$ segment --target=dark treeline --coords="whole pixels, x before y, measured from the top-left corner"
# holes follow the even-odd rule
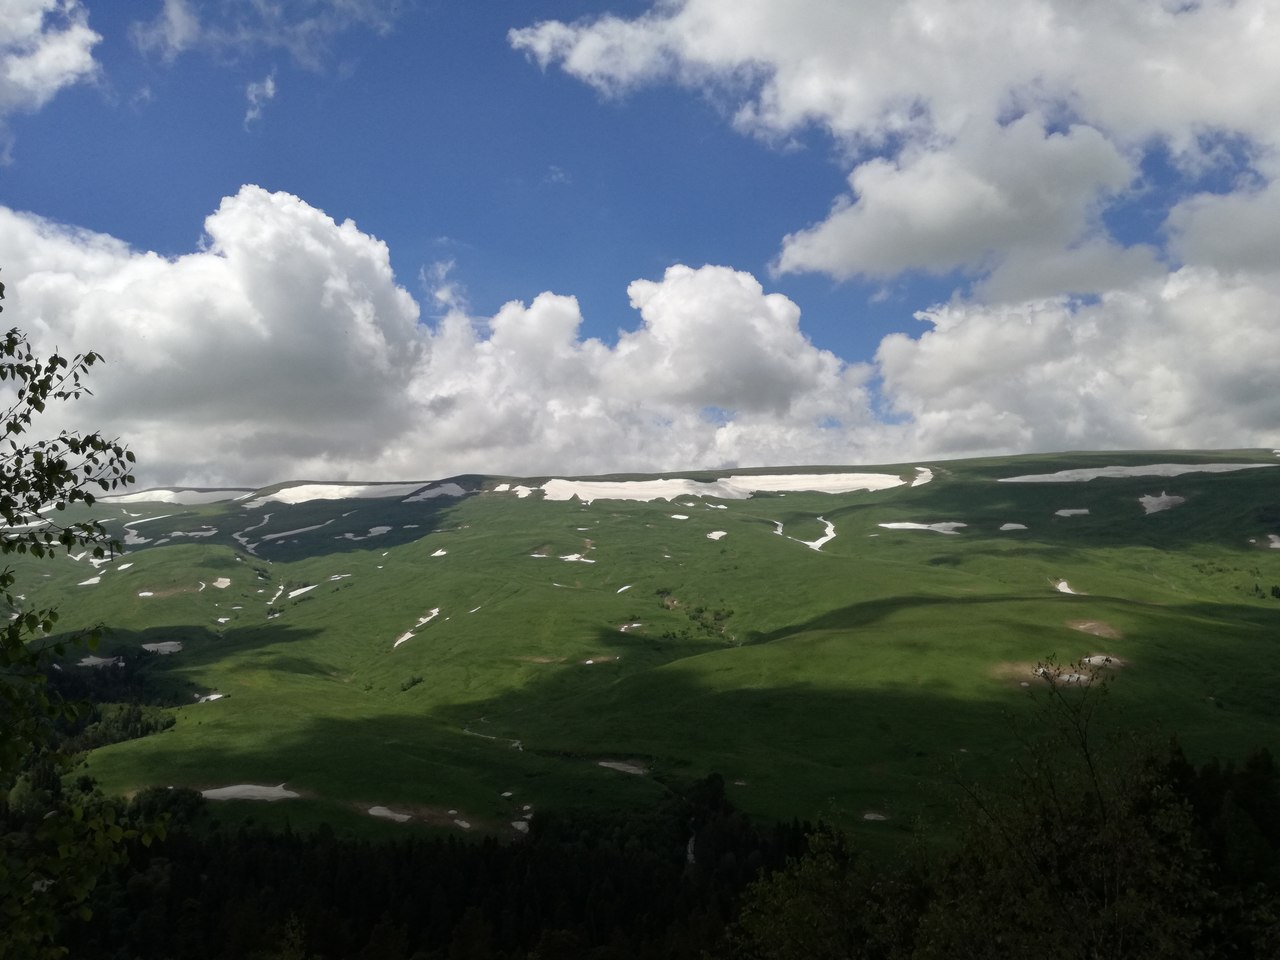
[[[75,958],[209,958],[294,957],[405,960],[409,958],[696,958],[720,945],[750,881],[801,853],[810,827],[799,823],[762,830],[725,802],[722,779],[713,775],[648,811],[610,817],[595,813],[538,816],[527,838],[517,842],[416,839],[376,842],[337,838],[328,830],[307,834],[250,827],[210,828],[202,799],[191,790],[149,790],[134,799],[129,815],[146,821],[168,813],[172,822],[165,841],[131,849],[129,860],[100,883],[91,902],[92,920],[68,925],[65,942]]]
[[[720,777],[700,781],[654,810],[611,816],[597,812],[538,816],[528,838],[515,842],[417,839],[373,842],[250,827],[211,827],[205,802],[192,791],[149,790],[133,800],[130,816],[147,821],[167,813],[173,824],[165,841],[131,850],[129,861],[98,884],[90,922],[68,924],[63,934],[72,957],[151,960],[259,958],[384,960],[694,958],[777,960],[1051,957],[1060,958],[1267,958],[1280,957],[1280,769],[1268,751],[1258,750],[1239,765],[1214,761],[1194,768],[1175,746],[1158,757],[1148,752],[1123,764],[1094,757],[1094,774],[1053,752],[1029,758],[1015,784],[995,794],[971,792],[963,803],[963,838],[944,849],[920,842],[890,858],[869,855],[839,831],[796,823],[761,829],[726,803]]]

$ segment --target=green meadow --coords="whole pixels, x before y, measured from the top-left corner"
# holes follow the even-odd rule
[[[736,806],[759,817],[826,818],[885,840],[920,822],[946,825],[953,778],[999,774],[1032,709],[1038,663],[1111,656],[1091,673],[1108,684],[1108,723],[1155,739],[1176,735],[1194,758],[1280,744],[1280,548],[1280,461],[1271,451],[1073,454],[863,467],[777,468],[766,473],[876,472],[917,478],[917,466],[932,469],[930,482],[856,493],[757,493],[749,499],[553,501],[494,490],[501,483],[538,487],[544,479],[455,477],[468,496],[353,498],[302,502],[100,503],[93,510],[115,537],[131,539],[125,554],[93,569],[87,557],[20,561],[18,590],[28,607],[57,605],[60,632],[102,625],[99,658],[126,657],[128,667],[77,665],[85,650],[67,654],[63,670],[136,670],[177,719],[169,731],[93,751],[86,766],[108,792],[127,794],[150,785],[283,785],[300,796],[278,802],[226,801],[226,815],[379,833],[432,829],[510,834],[529,808],[648,805],[674,783],[720,772]],[[1006,477],[1125,464],[1269,463],[1267,468],[1066,482],[999,483]],[[883,528],[884,523],[964,523],[953,532]],[[1164,493],[1183,501],[1148,515],[1139,500]],[[375,804],[412,816],[402,825],[369,817]],[[141,645],[179,640],[179,653],[145,653]],[[812,550],[827,523],[836,536]],[[678,474],[705,482],[723,474]]]

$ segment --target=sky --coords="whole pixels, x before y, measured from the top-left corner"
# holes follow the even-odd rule
[[[7,286],[3,320],[26,331],[37,349],[104,353],[88,380],[94,395],[48,412],[39,429],[101,430],[133,448],[142,485],[258,485],[285,480],[429,479],[469,473],[523,476],[814,464],[869,464],[1060,450],[1280,447],[1280,10],[1272,0],[552,0],[0,0],[0,277]]]

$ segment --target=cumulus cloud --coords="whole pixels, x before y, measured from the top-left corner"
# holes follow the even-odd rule
[[[93,49],[102,37],[89,27],[87,11],[78,0],[9,0],[0,19],[0,135],[4,135],[4,120],[14,112],[39,110],[62,88],[93,77],[99,68],[93,58]]]
[[[1074,449],[1266,446],[1280,438],[1280,394],[1275,388],[1280,331],[1273,319],[1280,308],[1280,276],[1261,283],[1202,267],[1186,267],[1158,280],[1144,281],[1088,303],[1060,298],[997,306],[965,302],[936,307],[916,315],[931,328],[917,338],[895,333],[883,339],[875,358],[894,411],[912,424],[914,446],[946,454]]]
[[[942,148],[910,148],[895,161],[877,158],[856,166],[849,179],[854,198],[840,200],[830,215],[818,225],[785,238],[776,266],[782,273],[816,269],[843,279],[854,276],[888,277],[912,268],[944,273],[959,267],[976,268],[1018,250],[1034,248],[1051,252],[1098,230],[1096,197],[1122,190],[1135,176],[1134,164],[1093,128],[1076,125],[1061,133],[1046,133],[1041,116],[1030,113],[1005,126],[985,125],[963,129],[953,144]]]
[[[138,453],[143,477],[156,482],[262,482],[289,477],[428,477],[467,471],[526,473],[668,468],[758,462],[803,451],[812,460],[845,459],[863,449],[852,428],[871,421],[864,383],[869,373],[811,345],[799,331],[797,306],[742,273],[721,267],[672,267],[661,280],[636,281],[629,290],[641,322],[612,345],[580,336],[582,316],[575,298],[544,292],[530,303],[509,302],[492,317],[470,317],[457,299],[440,301],[449,310],[436,326],[420,323],[418,307],[392,276],[386,246],[348,221],[340,224],[295,197],[246,186],[206,219],[204,249],[173,259],[133,250],[116,239],[0,208],[0,262],[5,264],[10,314],[45,351],[57,346],[101,349],[110,361],[92,374],[95,394],[75,406],[77,421],[124,437]]]
[[[838,278],[891,276],[905,270],[966,270],[981,280],[974,290],[1003,297],[1019,293],[1103,292],[1151,273],[1153,250],[1121,250],[1099,214],[1135,183],[1143,154],[1158,143],[1188,177],[1241,158],[1217,149],[1224,135],[1245,143],[1246,162],[1280,148],[1280,114],[1271,107],[1271,91],[1280,87],[1280,39],[1269,0],[1208,0],[1195,4],[1138,0],[1083,4],[1072,0],[868,0],[853,5],[845,0],[668,0],[633,18],[605,15],[573,22],[546,21],[509,32],[509,42],[544,68],[555,66],[612,96],[652,82],[675,82],[732,104],[737,127],[773,139],[816,126],[828,132],[852,164],[849,195],[836,199],[828,218],[785,236],[774,267],[782,271],[820,271]],[[1206,201],[1173,220],[1188,253],[1208,234],[1211,205],[1225,217],[1227,206]],[[1011,282],[1016,270],[1036,275],[1033,283]],[[1059,275],[1068,288],[1046,289]]]
[[[890,462],[928,456],[1068,448],[1280,445],[1276,358],[1280,353],[1280,272],[1247,274],[1198,265],[1138,280],[1089,302],[1060,297],[1003,305],[958,301],[920,313],[926,331],[885,337],[873,363],[850,363],[813,345],[801,331],[799,306],[744,272],[717,266],[672,266],[659,278],[636,280],[628,289],[637,320],[611,343],[582,335],[583,316],[575,297],[547,292],[480,318],[469,314],[462,298],[441,298],[444,316],[430,324],[392,274],[387,247],[349,221],[339,223],[294,196],[246,185],[207,218],[202,249],[171,259],[132,249],[120,241],[0,207],[0,258],[9,287],[6,318],[28,330],[39,348],[102,349],[109,362],[92,373],[93,396],[54,414],[122,437],[136,450],[144,483],[262,483],[290,478],[360,479],[431,478],[466,472],[536,475],[808,463]]]

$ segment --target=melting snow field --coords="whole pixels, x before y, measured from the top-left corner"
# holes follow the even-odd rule
[[[956,535],[959,528],[965,528],[967,524],[960,522],[939,522],[928,524],[909,522],[895,522],[891,523],[882,523],[878,524],[881,528],[899,530],[919,530],[936,532],[941,534]]]
[[[180,488],[176,489],[155,489],[126,494],[100,497],[99,502],[108,503],[127,504],[145,502],[160,502],[181,505],[199,505],[232,500],[253,492],[246,488],[232,489],[200,490]]]
[[[1056,581],[1055,588],[1060,593],[1072,595],[1083,595],[1072,589],[1067,581],[1064,579]]]
[[[727,535],[727,531],[712,531],[706,535],[708,539],[715,541],[719,540]]]
[[[201,791],[203,797],[210,800],[229,800],[238,799],[272,801],[300,797],[298,793],[286,789],[282,783],[274,787],[250,784],[240,784]]]
[[[212,582],[212,586],[217,589],[225,589],[231,585],[231,581],[229,578],[221,577]]]
[[[444,556],[448,553],[445,549],[441,548],[435,551],[430,555],[433,557],[439,557]]]
[[[358,499],[405,497],[423,488],[424,483],[392,483],[388,484],[298,484],[286,486],[279,490],[257,496],[247,502],[246,507],[258,507],[270,502],[289,504],[298,504],[317,500]]]
[[[1190,473],[1224,473],[1247,469],[1272,468],[1277,464],[1231,463],[1184,464],[1165,463],[1133,466],[1113,466],[1098,468],[1085,468],[1065,470],[1047,474],[1024,475],[999,479],[998,482],[1015,483],[1044,482],[1085,482],[1100,478],[1145,477],[1175,477]]]
[[[287,599],[293,599],[306,593],[318,586],[314,584],[312,585],[306,586],[289,591],[287,595]]]
[[[396,812],[384,806],[371,806],[367,812],[371,815],[375,817],[391,820],[400,823],[406,822],[411,819],[411,815]]]
[[[882,490],[904,485],[904,481],[897,475],[854,473],[816,474],[735,475],[708,482],[680,479],[665,479],[638,481],[598,481],[555,479],[547,481],[541,488],[546,500],[567,501],[576,498],[585,503],[601,500],[628,500],[646,502],[659,499],[672,500],[681,496],[708,497],[731,500],[744,500],[759,492],[798,492],[841,493]]]

